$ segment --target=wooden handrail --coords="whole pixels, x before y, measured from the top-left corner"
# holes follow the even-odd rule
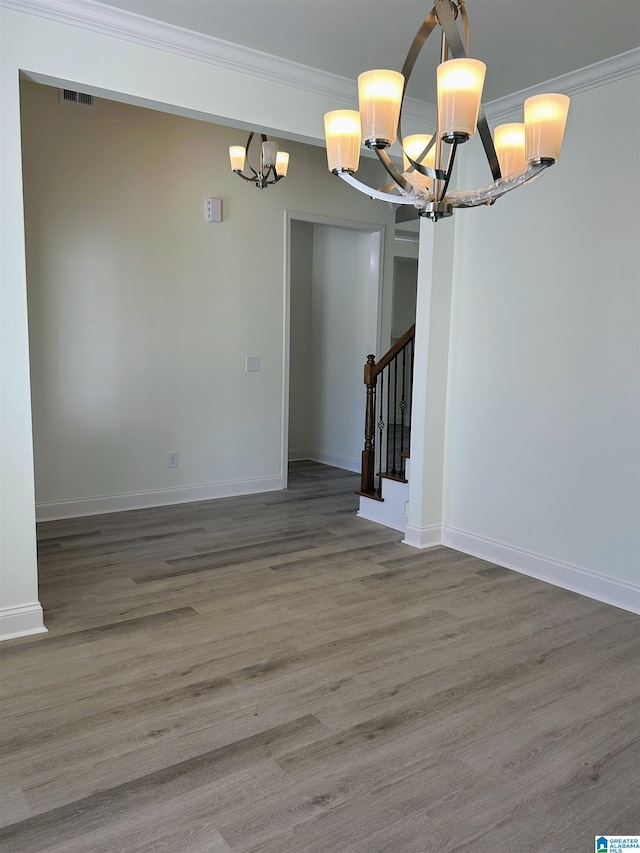
[[[370,376],[370,380],[376,377],[401,351],[411,339],[415,337],[415,323],[407,331],[389,350],[377,363],[373,364]],[[367,365],[365,368],[365,383],[367,383],[366,370]]]
[[[375,422],[376,388],[378,375],[397,357],[415,336],[415,323],[407,331],[376,364],[374,354],[368,355],[367,362],[364,367],[364,382],[366,386],[365,429],[365,444],[362,453],[361,476],[361,486],[359,494],[374,498],[381,499],[381,495],[375,489],[374,483],[375,477]]]

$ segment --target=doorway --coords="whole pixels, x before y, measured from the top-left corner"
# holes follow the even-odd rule
[[[394,264],[393,287],[393,300],[391,330],[391,344],[393,344],[415,323],[416,313],[419,246],[419,220],[415,219],[411,221],[404,221],[396,225],[394,237]]]
[[[285,482],[287,462],[308,459],[352,471],[359,471],[363,439],[364,398],[363,367],[368,353],[379,351],[383,256],[385,229],[381,226],[287,212],[286,279],[288,316],[286,324],[285,393],[283,467]]]

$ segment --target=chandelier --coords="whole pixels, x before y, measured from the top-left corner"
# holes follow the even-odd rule
[[[327,113],[324,118],[328,164],[329,170],[368,196],[395,204],[412,204],[425,216],[435,221],[453,214],[453,209],[493,204],[497,198],[535,178],[558,160],[570,101],[565,94],[536,95],[524,101],[524,123],[504,124],[496,128],[493,138],[481,102],[486,66],[479,60],[468,58],[469,26],[464,0],[434,0],[434,7],[421,25],[408,52],[402,71],[376,70],[366,72],[358,76],[359,111],[338,110]],[[439,24],[441,31],[441,62],[437,69],[437,126],[434,135],[418,134],[402,138],[401,113],[406,88],[418,56],[428,37]],[[487,186],[472,191],[448,190],[458,147],[474,135],[477,127],[493,179]],[[374,151],[392,181],[379,189],[373,189],[355,178],[362,142]],[[397,138],[402,148],[404,171],[400,172],[385,151]],[[460,35],[456,21],[459,16],[462,22],[464,38]]]
[[[289,159],[289,154],[283,151],[279,151],[277,143],[270,139],[264,134],[260,134],[262,142],[260,151],[259,168],[255,170],[249,160],[249,150],[255,133],[250,132],[246,146],[229,146],[229,154],[232,171],[246,181],[254,183],[257,188],[261,189],[274,184],[287,175]],[[251,173],[250,176],[244,173],[246,163]]]

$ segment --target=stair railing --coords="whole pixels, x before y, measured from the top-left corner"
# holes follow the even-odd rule
[[[406,458],[409,452],[415,333],[415,324],[401,337],[377,363],[374,355],[370,354],[364,367],[364,382],[366,387],[365,440],[362,454],[361,485],[359,494],[382,501],[382,479],[387,478],[405,481]]]

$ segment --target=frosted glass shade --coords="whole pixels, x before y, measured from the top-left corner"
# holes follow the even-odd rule
[[[287,175],[288,170],[289,158],[288,152],[278,151],[276,158],[276,174],[283,177]]]
[[[262,142],[262,153],[264,166],[268,168],[276,165],[278,147],[276,142],[267,140]]]
[[[435,168],[435,161],[436,145],[433,146],[424,158],[419,157],[431,140],[432,136],[424,134],[416,134],[404,138],[404,150],[412,160],[428,167]],[[432,187],[433,183],[433,179],[414,170],[410,174],[409,180],[413,183],[428,189]],[[403,155],[404,169],[406,172],[411,166],[411,162]]]
[[[501,172],[503,178],[523,171],[527,164],[525,156],[525,123],[509,123],[498,126],[494,133],[494,142]]]
[[[445,61],[437,67],[438,130],[442,138],[452,138],[456,135],[470,137],[475,133],[486,69],[486,65],[478,60],[465,58]]]
[[[232,171],[241,171],[244,169],[246,154],[246,149],[242,146],[230,146],[229,151],[231,167]]]
[[[526,99],[524,103],[525,133],[526,139],[525,154],[527,162],[549,159],[556,161],[559,157],[570,103],[570,99],[567,95],[553,93],[534,96]]]
[[[328,165],[329,171],[343,171],[354,172],[358,170],[361,142],[361,125],[360,114],[353,110],[337,110],[326,113],[324,117],[324,123]]]
[[[404,76],[398,72],[387,70],[372,70],[359,75],[358,80],[358,91],[362,130],[362,141],[374,147],[386,147],[394,142],[396,137],[404,84]]]

